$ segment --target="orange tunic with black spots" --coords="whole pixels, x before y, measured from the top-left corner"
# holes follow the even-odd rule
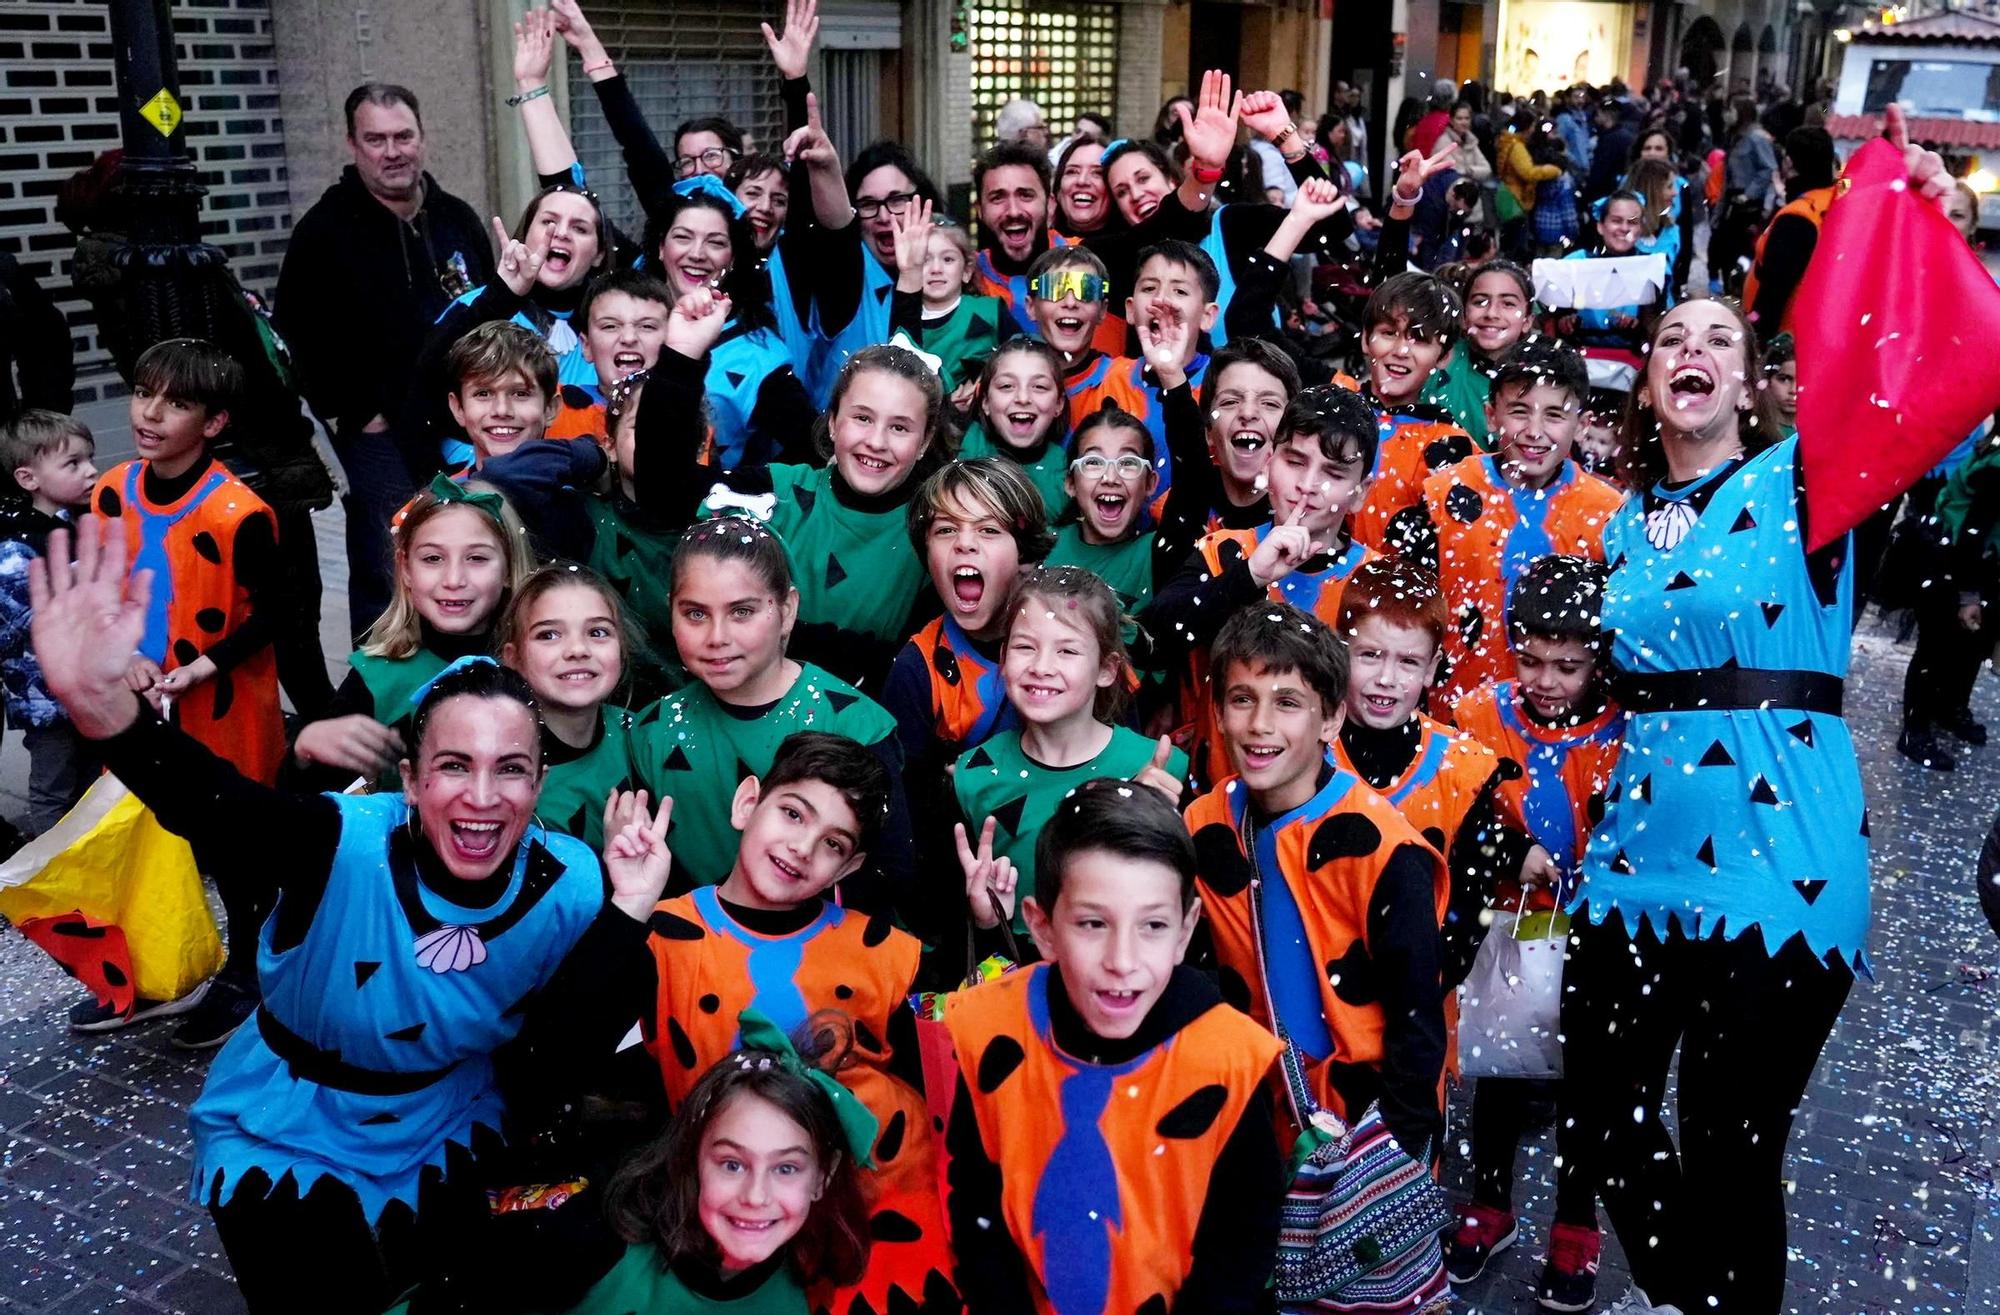
[[[276,538],[276,519],[269,505],[218,462],[212,464],[187,493],[170,505],[156,505],[144,496],[144,461],[127,461],[102,474],[92,494],[96,516],[121,526],[129,571],[152,570],[153,580],[140,651],[168,672],[190,664],[251,618],[251,598],[239,580],[234,555],[238,529],[253,516],[267,519]],[[274,647],[268,644],[181,695],[172,706],[181,728],[252,780],[272,784],[286,752]]]
[[[1424,414],[1414,415],[1378,409],[1378,449],[1366,500],[1352,519],[1352,534],[1376,551],[1389,551],[1385,533],[1395,514],[1421,501],[1424,483],[1430,474],[1472,455],[1476,449],[1471,437],[1457,424]]]
[[[762,935],[734,921],[722,907],[714,886],[660,903],[650,920],[649,945],[657,965],[658,989],[651,1049],[656,1057],[670,1103],[678,1108],[702,1073],[737,1046],[741,1011],[753,1006],[789,1034],[819,1010],[837,1009],[853,1019],[855,1051],[835,1075],[873,1111],[879,1123],[871,1180],[870,1257],[866,1275],[852,1287],[813,1293],[815,1308],[858,1315],[902,1309],[957,1309],[948,1229],[938,1188],[937,1147],[923,1094],[889,1072],[891,1015],[906,1007],[921,955],[921,943],[880,916],[871,918],[829,903],[814,922],[793,934]]]
[[[1256,929],[1260,921],[1271,936],[1302,934],[1315,971],[1311,987],[1294,979],[1278,984],[1281,1004],[1287,992],[1297,991],[1287,1030],[1308,1060],[1306,1075],[1319,1105],[1345,1118],[1358,1117],[1379,1089],[1386,1026],[1369,945],[1369,911],[1388,859],[1405,844],[1432,854],[1436,917],[1444,917],[1448,887],[1443,861],[1395,809],[1349,770],[1336,771],[1311,801],[1251,835],[1249,793],[1234,776],[1200,797],[1184,812],[1197,855],[1197,887],[1213,940],[1222,994],[1273,1032],[1276,1007],[1268,989]],[[1276,1100],[1281,1144],[1288,1146],[1297,1133],[1289,1098]],[[1253,909],[1253,878],[1264,878],[1263,913]],[[1304,1020],[1324,1033],[1310,1038],[1299,1024]],[[1288,910],[1277,910],[1273,898],[1287,897]],[[1284,930],[1289,913],[1298,926]]]
[[[1000,1170],[1003,1221],[1030,1270],[1030,1283],[1040,1315],[1117,1315],[1169,1310],[1192,1265],[1194,1240],[1214,1166],[1279,1053],[1278,1043],[1265,1029],[1226,1004],[1209,1009],[1156,1047],[1121,1065],[1096,1065],[1068,1057],[1052,1041],[1048,996],[1053,980],[1047,965],[1036,965],[953,996],[946,1017],[984,1152]]]
[[[1441,695],[1449,705],[1486,682],[1511,678],[1515,669],[1505,623],[1508,596],[1515,580],[1533,561],[1553,553],[1604,561],[1603,527],[1623,503],[1623,494],[1602,480],[1567,464],[1547,490],[1514,489],[1501,478],[1494,456],[1476,455],[1430,476],[1423,484],[1423,502],[1436,534],[1439,583],[1452,621],[1442,646],[1449,665]]]

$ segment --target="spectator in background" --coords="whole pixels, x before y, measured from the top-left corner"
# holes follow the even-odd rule
[[[1592,166],[1595,139],[1590,102],[1590,88],[1580,85],[1570,89],[1566,94],[1566,103],[1554,119],[1570,159],[1580,168],[1587,170]]]
[[[72,409],[75,372],[73,342],[65,318],[46,291],[10,256],[0,252],[0,425],[25,408],[67,413]]]
[[[1620,187],[1637,136],[1640,123],[1637,107],[1621,99],[1608,95],[1598,104],[1596,116],[1598,134],[1593,147],[1592,160],[1587,170],[1572,158],[1569,167],[1581,180],[1581,203],[1587,208]]]
[[[1340,114],[1348,128],[1348,153],[1345,160],[1360,164],[1366,174],[1369,158],[1368,151],[1369,133],[1362,89],[1352,84],[1338,83],[1335,89],[1335,112]],[[1363,191],[1368,190],[1364,181]]]
[[[718,116],[703,116],[681,122],[674,130],[673,160],[676,177],[687,178],[703,172],[724,178],[737,161],[746,154],[748,144],[742,131],[726,119]]]
[[[411,454],[389,421],[404,405],[429,328],[456,296],[493,278],[493,256],[485,221],[465,202],[447,192],[425,170],[426,144],[418,102],[411,90],[390,84],[368,83],[354,89],[345,102],[346,139],[353,161],[293,228],[277,285],[277,323],[290,345],[307,403],[326,425],[350,486],[345,500],[351,624],[358,633],[385,609],[390,600],[390,520],[436,463],[436,451]]]
[[[999,143],[1018,142],[1046,151],[1050,146],[1049,132],[1041,106],[1033,101],[1023,98],[1015,98],[1003,104],[996,118],[996,136]]]
[[[1822,223],[1833,201],[1838,162],[1832,139],[1823,128],[1801,127],[1793,129],[1785,138],[1783,170],[1789,200],[1755,242],[1752,273],[1746,283],[1743,301],[1761,341],[1768,343],[1777,333],[1795,330],[1791,304],[1816,248]]]
[[[1180,119],[1178,107],[1186,107],[1191,114],[1195,107],[1192,99],[1185,95],[1177,95],[1169,98],[1162,106],[1156,118],[1152,133],[1153,140],[1171,155],[1182,143],[1183,128]]]
[[[1562,165],[1538,161],[1530,145],[1536,121],[1531,108],[1521,106],[1516,108],[1507,128],[1498,139],[1496,169],[1505,199],[1496,194],[1502,253],[1517,259],[1528,254],[1533,241],[1532,214],[1536,206],[1539,185],[1562,174]]]
[[[1417,122],[1412,130],[1408,148],[1417,150],[1427,156],[1433,152],[1440,136],[1449,128],[1452,110],[1458,99],[1456,84],[1448,77],[1435,80],[1427,111]]]

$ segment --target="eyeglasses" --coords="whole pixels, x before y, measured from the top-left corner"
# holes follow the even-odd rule
[[[1031,291],[1035,298],[1047,301],[1059,301],[1066,295],[1074,295],[1078,300],[1089,303],[1105,300],[1108,285],[1102,276],[1076,269],[1066,269],[1037,275],[1032,282]]]
[[[712,147],[704,150],[697,155],[677,157],[674,161],[677,177],[690,177],[699,170],[718,173],[726,169],[740,156],[741,152],[725,147]]]
[[[1134,454],[1126,454],[1114,459],[1093,454],[1077,458],[1070,463],[1069,470],[1071,474],[1099,480],[1114,470],[1121,479],[1141,479],[1151,470],[1151,463],[1144,457]]]
[[[882,198],[860,198],[853,204],[856,212],[861,219],[872,219],[885,209],[892,215],[899,216],[905,213],[917,196],[915,190],[888,194]]]

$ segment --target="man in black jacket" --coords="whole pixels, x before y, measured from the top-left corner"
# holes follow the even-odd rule
[[[391,574],[390,517],[437,468],[438,454],[391,430],[391,420],[403,406],[427,332],[452,299],[492,278],[492,252],[486,223],[472,207],[444,190],[424,169],[425,142],[417,98],[405,87],[371,82],[351,91],[345,106],[347,140],[354,161],[294,227],[278,283],[276,316],[297,363],[308,403],[328,427],[351,488],[345,501],[351,626],[359,635],[389,602]]]
[[[11,256],[0,252],[0,423],[10,418],[22,409],[35,408],[67,413],[72,407],[75,368],[72,337],[63,315],[47,292]]]

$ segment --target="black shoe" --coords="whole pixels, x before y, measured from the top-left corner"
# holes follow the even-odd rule
[[[221,1045],[254,1013],[259,1001],[257,994],[228,978],[218,976],[211,982],[209,991],[175,1031],[172,1038],[172,1047],[182,1050],[205,1050]]]
[[[1519,1235],[1515,1214],[1475,1202],[1468,1204],[1455,1231],[1445,1244],[1447,1279],[1454,1285],[1470,1284],[1480,1277],[1491,1258],[1511,1245]]]
[[[1968,708],[1960,710],[1938,723],[1938,729],[1972,747],[1984,747],[1988,740],[1987,728],[1975,719]]]
[[[178,999],[166,1001],[138,998],[129,1012],[121,1013],[113,1006],[100,1003],[92,996],[71,1007],[68,1013],[70,1031],[78,1033],[100,1033],[118,1030],[154,1019],[178,1015],[194,1010],[205,997],[211,983],[203,982]]]
[[[1897,749],[1903,756],[1931,770],[1954,771],[1958,761],[1930,729],[1907,728],[1898,736]]]

